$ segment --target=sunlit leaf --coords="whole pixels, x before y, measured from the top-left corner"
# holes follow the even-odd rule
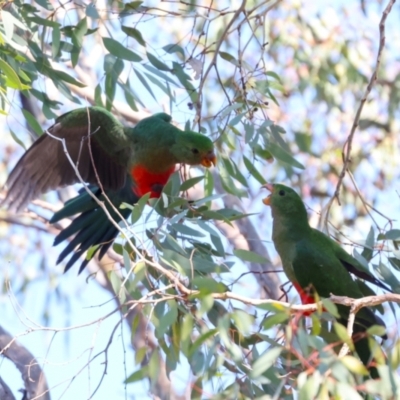
[[[233,252],[237,257],[244,261],[249,262],[260,263],[264,263],[264,264],[269,262],[269,260],[262,256],[251,251],[243,249],[235,249]]]
[[[28,110],[24,109],[21,110],[26,120],[33,131],[39,136],[41,136],[43,132],[43,130],[39,123],[38,123],[36,119]]]
[[[110,38],[103,37],[103,43],[106,48],[110,53],[111,54],[119,58],[134,62],[138,62],[142,60],[142,59],[139,55],[128,49],[120,43],[114,39]]]
[[[254,361],[250,375],[253,380],[261,375],[269,368],[274,364],[276,360],[282,352],[283,348],[279,347],[270,348],[263,353],[259,358]]]

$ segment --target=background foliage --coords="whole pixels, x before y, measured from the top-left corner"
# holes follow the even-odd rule
[[[90,263],[88,276],[62,275],[62,266],[54,267],[58,249],[51,249],[51,240],[61,227],[47,224],[52,212],[74,193],[74,187],[47,195],[19,217],[0,210],[0,249],[3,261],[3,327],[28,348],[39,361],[53,398],[78,396],[88,398],[320,398],[360,398],[367,393],[383,398],[393,398],[399,390],[398,368],[400,352],[396,322],[397,304],[384,305],[389,338],[382,346],[388,357],[377,357],[382,381],[365,380],[364,368],[354,356],[337,357],[329,343],[343,344],[348,338],[340,328],[330,333],[331,313],[315,313],[309,322],[294,323],[287,308],[272,304],[255,305],[239,296],[254,299],[283,299],[298,304],[298,296],[287,286],[279,288],[286,281],[271,243],[270,214],[261,203],[260,183],[281,181],[298,189],[309,208],[311,223],[330,232],[395,291],[399,289],[398,215],[399,203],[398,133],[399,119],[398,5],[394,6],[386,22],[386,41],[377,78],[365,103],[353,140],[348,169],[340,189],[340,206],[334,198],[345,158],[346,144],[360,103],[376,66],[379,44],[379,20],[387,4],[352,0],[323,6],[310,0],[219,2],[132,1],[60,2],[43,0],[35,2],[6,2],[1,5],[0,44],[0,102],[3,122],[0,173],[2,182],[23,151],[57,115],[82,105],[103,105],[131,125],[151,113],[166,110],[180,126],[189,126],[212,137],[218,152],[218,165],[212,172],[195,169],[177,172],[158,201],[143,199],[132,208],[130,243],[121,238],[107,259]],[[0,374],[13,389],[22,386],[4,361]],[[181,186],[178,174],[188,179]]]

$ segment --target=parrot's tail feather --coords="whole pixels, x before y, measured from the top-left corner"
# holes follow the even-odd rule
[[[66,203],[63,209],[55,213],[51,221],[53,223],[75,214],[80,213],[80,215],[72,221],[70,225],[59,233],[54,240],[54,246],[58,244],[72,236],[75,235],[60,254],[57,260],[57,264],[62,262],[65,258],[72,254],[65,267],[65,272],[88,250],[94,246],[98,247],[89,258],[83,260],[79,270],[79,274],[98,250],[100,260],[110,247],[115,239],[118,235],[119,231],[109,219],[105,212],[95,200],[83,189],[77,196]],[[93,186],[89,188],[106,207],[112,219],[118,223],[122,220],[121,217],[126,219],[132,211],[129,209],[118,209],[122,202],[133,204],[137,202],[138,198],[132,191],[132,182],[128,178],[125,187],[119,191],[108,191],[107,196],[115,208],[117,208],[120,215],[117,213],[101,193],[99,188]]]

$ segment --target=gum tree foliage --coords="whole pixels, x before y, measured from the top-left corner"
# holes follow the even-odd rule
[[[394,6],[386,22],[386,42],[381,55],[378,73],[358,121],[355,116],[375,67],[379,44],[379,20],[388,2],[349,2],[325,8],[310,1],[126,2],[10,1],[1,5],[0,44],[1,113],[3,117],[2,180],[20,152],[20,145],[26,148],[58,114],[82,105],[102,105],[132,125],[150,113],[163,109],[171,113],[178,124],[203,132],[214,139],[219,163],[213,171],[194,169],[175,174],[160,199],[128,204],[133,213],[108,259],[90,263],[87,282],[100,285],[113,294],[120,320],[108,329],[109,342],[121,340],[121,324],[130,327],[132,350],[119,348],[135,364],[113,383],[125,397],[134,396],[138,381],[150,397],[167,398],[347,398],[356,399],[368,394],[391,399],[400,388],[396,371],[400,361],[400,350],[395,320],[398,305],[387,302],[382,309],[390,338],[375,351],[382,383],[369,380],[359,359],[350,355],[339,358],[336,353],[348,338],[345,328],[332,329],[335,304],[326,301],[324,310],[295,324],[288,308],[278,304],[253,305],[238,296],[254,299],[282,299],[296,304],[300,300],[290,287],[278,288],[285,280],[270,242],[270,215],[261,203],[260,184],[281,181],[296,188],[310,208],[310,220],[341,242],[396,292],[398,288],[400,230],[397,222],[399,170],[398,165],[399,69],[396,44],[400,38],[395,24],[400,12]],[[52,327],[51,301],[68,308],[69,292],[54,288],[54,281],[67,279],[54,265],[54,250],[50,250],[50,240],[59,229],[46,223],[57,199],[65,200],[72,192],[63,190],[46,196],[22,217],[1,213],[2,257],[13,267],[3,281],[4,296],[11,290],[23,307],[39,279],[50,290],[43,307],[42,325]],[[68,375],[67,381],[84,372],[90,375],[87,398],[100,396],[110,354],[108,347],[91,355],[82,369]],[[346,157],[346,144],[354,121],[358,122],[343,182],[339,179]],[[90,364],[103,360],[105,366],[95,377],[90,374]],[[58,396],[57,381],[47,382],[54,397]],[[96,297],[89,307],[106,301]],[[340,182],[339,202],[333,197]],[[86,290],[84,281],[77,292]],[[170,376],[180,377],[178,385]],[[178,174],[186,179],[181,185]]]

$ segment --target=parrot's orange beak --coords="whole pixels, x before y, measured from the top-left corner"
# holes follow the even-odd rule
[[[270,191],[272,195],[274,188],[273,184],[268,183],[261,186],[261,187],[266,189]],[[271,195],[270,195],[262,200],[262,202],[266,205],[270,206],[271,200]]]
[[[211,149],[201,161],[201,165],[207,168],[211,167],[212,165],[215,166],[216,164],[216,156],[212,150]]]

